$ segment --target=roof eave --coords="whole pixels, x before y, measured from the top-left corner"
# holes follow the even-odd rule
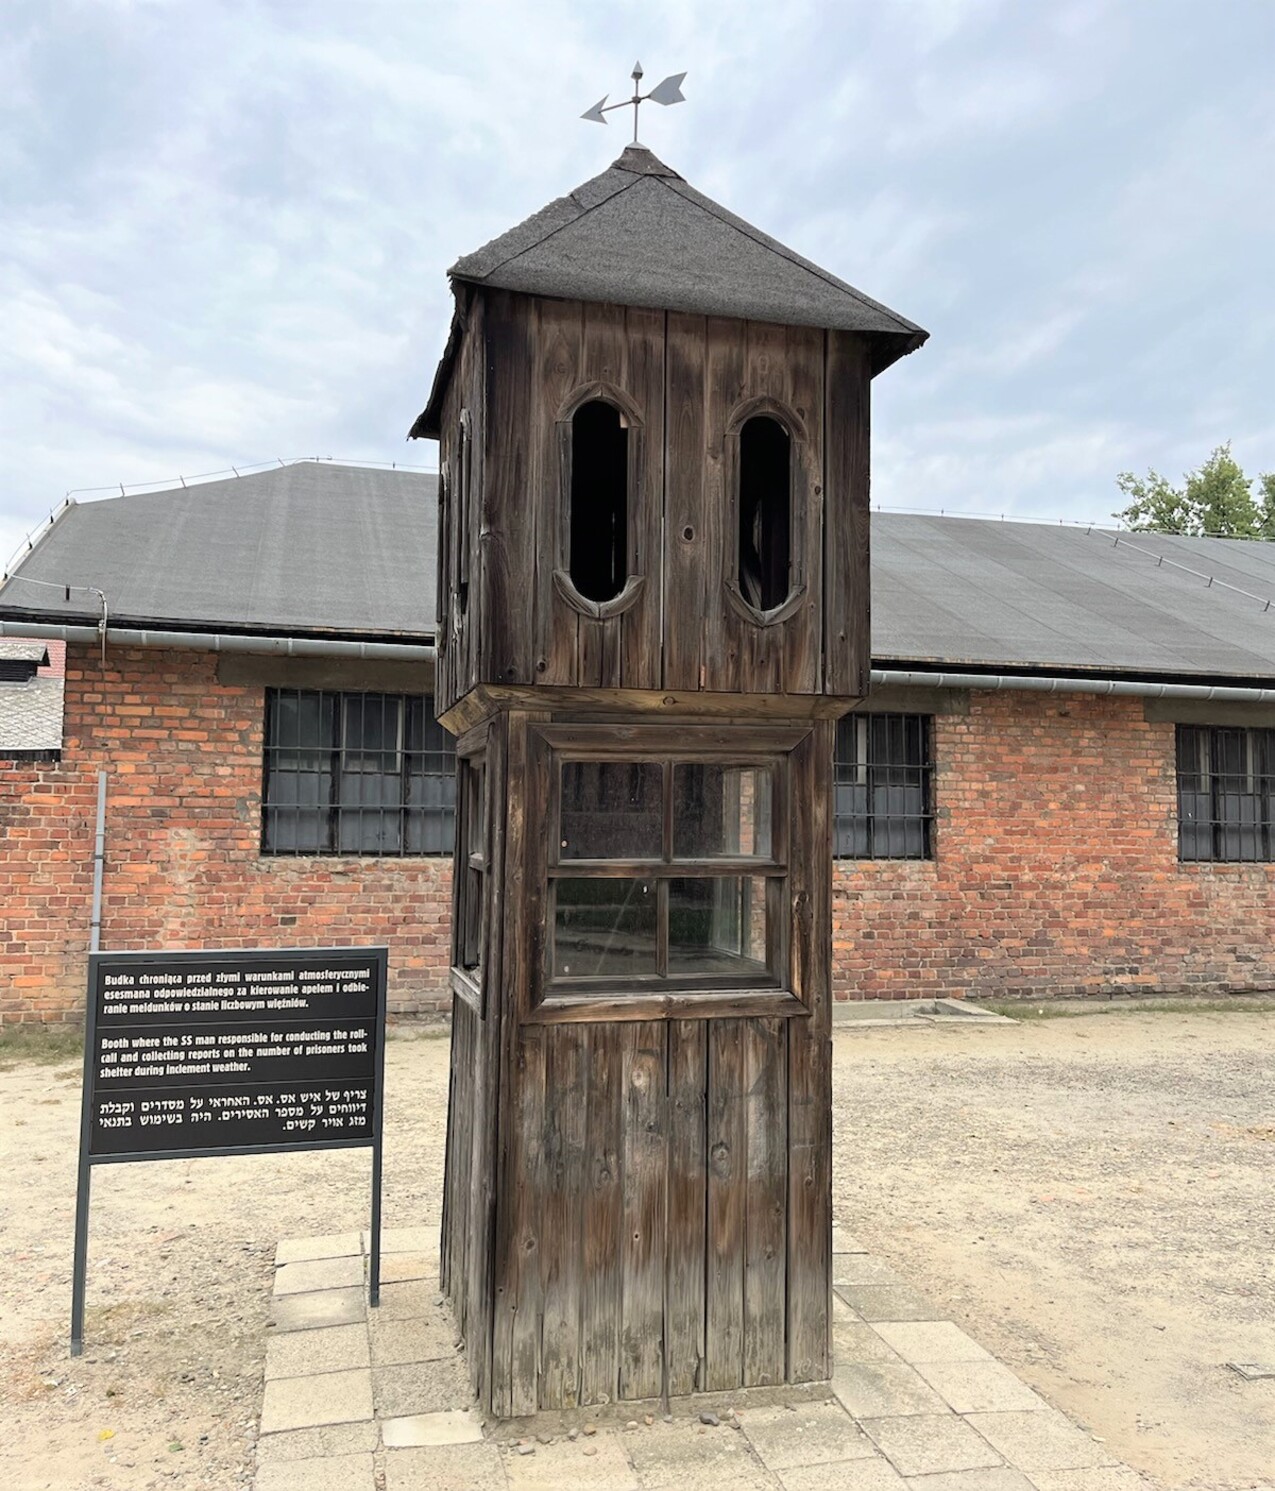
[[[451,280],[453,294],[456,302],[444,350],[434,374],[426,406],[409,429],[408,439],[440,439],[443,406],[459,352],[461,340],[468,317],[468,308],[472,293],[469,284],[454,276]]]
[[[907,333],[868,333],[872,344],[871,376],[875,377],[898,361],[916,351],[928,341],[930,333],[918,328]]]

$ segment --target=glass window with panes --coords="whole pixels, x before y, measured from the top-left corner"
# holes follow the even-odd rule
[[[1191,726],[1177,726],[1177,776],[1179,819],[1179,858],[1184,861],[1269,861],[1275,858],[1272,800],[1275,783],[1275,728]]]
[[[933,859],[933,836],[931,718],[917,713],[850,714],[838,721],[834,760],[834,858]]]
[[[262,833],[263,854],[378,856],[450,855],[453,845],[455,805],[455,758],[452,740],[434,718],[431,698],[417,695],[270,689],[266,698]]]
[[[549,846],[548,982],[550,990],[697,988],[776,988],[781,981],[786,840],[781,807],[785,786],[783,758],[760,761],[706,761],[664,756],[638,760],[576,759],[568,751],[554,761],[552,814],[557,827]]]

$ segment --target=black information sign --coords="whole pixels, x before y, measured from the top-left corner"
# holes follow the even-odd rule
[[[381,1106],[388,952],[379,948],[111,953],[90,956],[72,1325],[72,1354],[81,1350],[90,1166],[97,1163],[367,1146],[374,1150],[369,1302],[378,1303]]]

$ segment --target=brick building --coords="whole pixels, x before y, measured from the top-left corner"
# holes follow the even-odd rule
[[[83,1003],[99,778],[106,774],[103,948],[389,943],[392,1009],[402,1012],[448,1008],[452,758],[432,713],[434,477],[306,462],[228,481],[68,507],[0,590],[0,635],[66,642],[64,725],[60,747],[34,757],[0,748],[0,1021],[77,1019]],[[877,513],[873,521],[873,697],[840,727],[836,763],[834,986],[839,999],[1247,990],[1275,986],[1271,946],[1275,713],[1275,545]]]

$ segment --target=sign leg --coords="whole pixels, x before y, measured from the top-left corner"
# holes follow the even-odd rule
[[[380,1126],[378,1121],[372,1149],[372,1182],[371,1217],[369,1239],[369,1307],[379,1307],[381,1250],[381,1141]]]
[[[81,1156],[78,1174],[74,1246],[71,1333],[71,1356],[81,1356],[83,1349],[84,1315],[91,1174],[91,1165]]]

